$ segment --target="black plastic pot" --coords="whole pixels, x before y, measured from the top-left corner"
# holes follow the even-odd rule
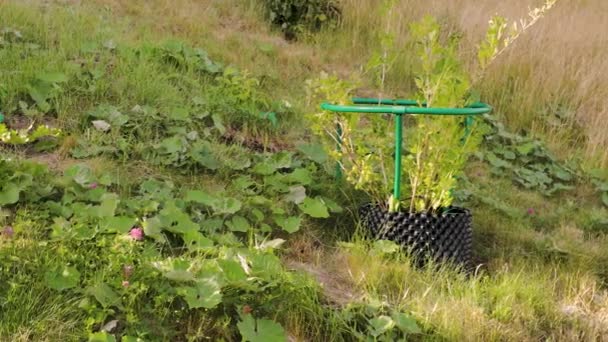
[[[374,238],[393,241],[410,251],[419,265],[424,265],[427,260],[431,258],[438,262],[450,262],[468,269],[471,263],[472,237],[472,215],[468,209],[454,207],[446,208],[437,214],[422,212],[417,213],[399,212],[391,212],[376,205],[369,204],[361,207],[360,212],[363,224]]]

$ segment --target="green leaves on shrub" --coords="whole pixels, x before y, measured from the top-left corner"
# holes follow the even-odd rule
[[[429,115],[414,116],[416,122],[414,131],[406,141],[410,154],[406,157],[402,172],[409,177],[408,192],[405,196],[411,198],[406,203],[410,212],[415,211],[435,210],[450,206],[453,200],[451,192],[456,184],[455,177],[462,173],[470,155],[478,149],[482,135],[478,124],[472,126],[469,132],[460,118]],[[416,44],[417,66],[415,82],[417,87],[417,100],[429,107],[450,108],[461,108],[470,103],[471,77],[464,67],[464,63],[459,57],[460,39],[454,35],[446,39],[442,38],[444,30],[435,18],[428,16],[410,25],[410,31]]]
[[[306,32],[304,31],[314,32],[325,26],[335,26],[340,18],[341,14],[338,1],[334,0],[264,0],[270,22],[280,28],[284,33],[288,39],[295,39],[297,35]]]

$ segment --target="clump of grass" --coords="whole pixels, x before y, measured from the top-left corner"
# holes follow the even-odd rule
[[[44,284],[43,278],[45,269],[54,268],[56,255],[44,242],[38,240],[42,227],[34,221],[35,213],[26,211],[21,214],[31,218],[22,224],[30,231],[26,233],[30,238],[20,238],[13,242],[9,243],[3,237],[0,241],[0,271],[2,288],[0,294],[0,339],[15,341],[44,340],[66,340],[76,339],[85,333],[81,322],[86,316],[84,312],[78,308],[78,303],[83,297],[69,293],[52,293]]]
[[[567,305],[572,305],[571,310],[584,310],[584,304],[573,302],[573,297],[582,296],[589,292],[598,293],[597,279],[588,272],[564,268],[558,263],[548,263],[541,266],[530,261],[512,260],[494,264],[491,269],[467,275],[445,266],[431,265],[422,270],[409,266],[409,258],[404,254],[383,255],[371,245],[364,242],[349,245],[326,258],[324,262],[338,276],[348,276],[355,288],[364,292],[364,300],[375,299],[388,302],[393,306],[410,310],[424,328],[426,339],[468,340],[485,340],[489,341],[518,339],[531,340],[542,338],[562,340],[572,336],[581,336],[592,339],[603,336],[596,324],[568,312]],[[602,317],[601,305],[595,307],[588,315]],[[600,299],[607,295],[600,290]]]

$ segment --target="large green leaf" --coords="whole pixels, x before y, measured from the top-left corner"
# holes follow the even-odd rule
[[[28,93],[31,98],[36,104],[41,111],[45,113],[51,109],[51,106],[48,101],[51,97],[53,90],[52,84],[40,81],[36,81],[27,86]]]
[[[85,165],[77,164],[67,169],[64,174],[66,178],[72,180],[81,186],[86,187],[94,181],[94,177],[92,172],[90,168]]]
[[[159,143],[157,147],[162,153],[172,155],[170,154],[175,154],[184,150],[185,148],[185,143],[183,138],[179,136],[175,135],[176,136],[169,137],[164,139]]]
[[[387,240],[379,240],[374,242],[373,246],[373,250],[380,254],[391,254],[396,252],[399,251],[400,247],[395,242]]]
[[[277,216],[275,219],[276,224],[284,230],[289,233],[293,233],[297,232],[300,228],[300,225],[302,221],[303,220],[299,217],[291,216],[293,217],[288,217]]]
[[[168,111],[166,115],[169,119],[177,121],[190,121],[190,114],[188,109],[183,107],[177,107]]]
[[[287,175],[287,180],[292,183],[295,183],[303,185],[308,185],[312,183],[312,177],[309,170],[304,168],[297,168],[291,173]]]
[[[533,142],[528,142],[523,144],[516,147],[517,151],[522,155],[527,155],[531,153],[538,145],[536,141],[531,141]]]
[[[77,240],[84,241],[93,239],[97,233],[97,227],[93,225],[86,223],[77,222],[77,223],[73,225],[71,230],[73,234],[72,237]]]
[[[45,281],[46,285],[53,289],[60,291],[63,290],[76,287],[80,280],[80,274],[76,268],[72,267],[65,266],[45,273]]]
[[[120,234],[128,233],[135,223],[136,219],[132,217],[122,216],[116,216],[112,217],[107,217],[101,220],[100,224],[100,228],[102,232],[109,233],[122,233]]]
[[[68,79],[66,75],[62,73],[58,72],[48,72],[46,73],[42,73],[37,76],[37,79],[47,83],[64,83],[68,81]]]
[[[230,220],[225,223],[228,228],[232,231],[237,232],[247,232],[251,227],[247,219],[241,216],[236,215]]]
[[[214,126],[219,132],[221,135],[225,134],[226,130],[226,128],[223,123],[222,117],[218,114],[212,114],[212,119]]]
[[[563,168],[556,165],[553,165],[551,169],[552,171],[552,175],[558,178],[563,181],[570,181],[573,179],[573,175],[569,172]]]
[[[291,167],[292,161],[292,155],[287,152],[281,152],[275,154],[263,161],[259,163],[253,168],[253,172],[259,174],[264,175],[268,175],[272,174],[277,170]]]
[[[116,338],[112,335],[104,331],[100,331],[102,332],[90,333],[88,341],[91,342],[116,342]],[[123,337],[123,341],[125,340]]]
[[[246,272],[241,263],[234,260],[217,260],[224,274],[226,280],[230,282],[238,282],[245,281],[248,277]]]
[[[216,201],[212,204],[212,208],[215,214],[233,214],[239,211],[242,207],[242,203],[238,200],[234,198],[225,198],[225,197]]]
[[[234,198],[228,197],[223,197],[219,198],[211,195],[205,192],[198,190],[195,190],[187,192],[186,197],[186,201],[198,203],[211,207],[214,213],[219,215],[224,214],[233,214],[237,212],[241,209],[242,203],[238,200]]]
[[[210,170],[215,170],[220,167],[220,163],[213,153],[209,143],[204,141],[194,143],[189,154],[192,159],[199,164],[204,167]]]
[[[4,186],[0,191],[0,206],[17,203],[19,201],[20,193],[22,189],[20,188],[15,184],[10,183],[5,185]]]
[[[96,207],[96,212],[97,216],[102,218],[104,217],[108,218],[113,217],[118,206],[119,200],[117,194],[106,194],[102,196],[102,201],[98,207]]]
[[[100,282],[86,289],[86,293],[92,296],[105,308],[111,307],[113,306],[118,308],[124,310],[120,296],[115,293],[110,286],[102,282]]]
[[[325,218],[329,217],[328,209],[324,202],[319,198],[312,198],[308,197],[303,200],[303,202],[297,206],[306,214],[314,218]]]
[[[282,342],[287,340],[284,330],[281,325],[271,320],[263,319],[255,320],[250,313],[243,317],[242,322],[236,323],[243,341],[256,342]]]
[[[490,152],[486,153],[486,159],[493,167],[498,168],[512,168],[513,166],[512,164],[502,159],[497,157],[494,153]]]
[[[186,193],[185,200],[189,202],[193,202],[201,204],[208,206],[212,206],[214,202],[216,199],[215,197],[203,191],[197,190],[191,190]]]
[[[203,280],[198,280],[195,286],[179,287],[177,289],[177,293],[185,299],[190,309],[202,308],[211,309],[217,306],[222,300],[221,290],[219,285],[214,279],[201,279]]]
[[[293,203],[298,204],[302,203],[306,197],[306,190],[304,186],[298,185],[297,186],[293,186],[289,188],[289,193],[285,196],[285,200]]]
[[[369,327],[371,336],[377,337],[383,334],[388,331],[392,330],[395,325],[395,323],[391,317],[385,315],[381,315],[372,319],[368,322],[370,323]]]
[[[415,319],[408,315],[403,313],[395,312],[392,317],[397,327],[403,332],[407,334],[418,334],[422,332]]]
[[[186,282],[193,281],[197,278],[195,276],[189,269],[191,265],[189,261],[181,259],[170,259],[158,262],[154,262],[153,266],[162,272],[165,277],[171,280],[181,282]]]
[[[177,207],[172,205],[168,206],[161,211],[161,222],[164,224],[163,229],[178,234],[183,234],[195,232],[199,231],[199,225],[192,221],[189,215]]]
[[[255,247],[259,250],[265,251],[269,249],[277,249],[281,247],[285,242],[285,240],[283,239],[278,238],[276,239],[268,240],[264,241]]]
[[[163,224],[158,216],[154,216],[144,221],[142,225],[143,230],[145,235],[150,237],[154,239],[159,242],[164,242],[166,241],[165,237],[162,233]]]
[[[327,153],[326,153],[321,144],[303,144],[296,147],[301,152],[305,155],[310,159],[317,163],[322,164],[326,162],[328,157]]]
[[[343,209],[339,204],[332,200],[326,197],[322,197],[322,199],[325,204],[328,208],[330,212],[335,213],[342,213],[343,211]]]
[[[276,113],[272,112],[263,112],[259,113],[259,118],[264,119],[270,121],[275,128],[278,124],[278,119]]]
[[[203,235],[199,232],[195,231],[190,231],[183,234],[182,236],[184,240],[185,245],[187,246],[189,250],[197,250],[209,248],[213,247],[213,241]]]

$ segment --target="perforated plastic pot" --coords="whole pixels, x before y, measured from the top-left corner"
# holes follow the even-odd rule
[[[401,245],[411,252],[418,264],[423,265],[430,257],[438,262],[450,262],[468,269],[471,263],[472,237],[472,215],[468,209],[454,207],[446,208],[435,214],[424,212],[413,213],[403,212],[391,212],[376,205],[369,204],[359,208],[363,224],[374,238],[393,241]]]

